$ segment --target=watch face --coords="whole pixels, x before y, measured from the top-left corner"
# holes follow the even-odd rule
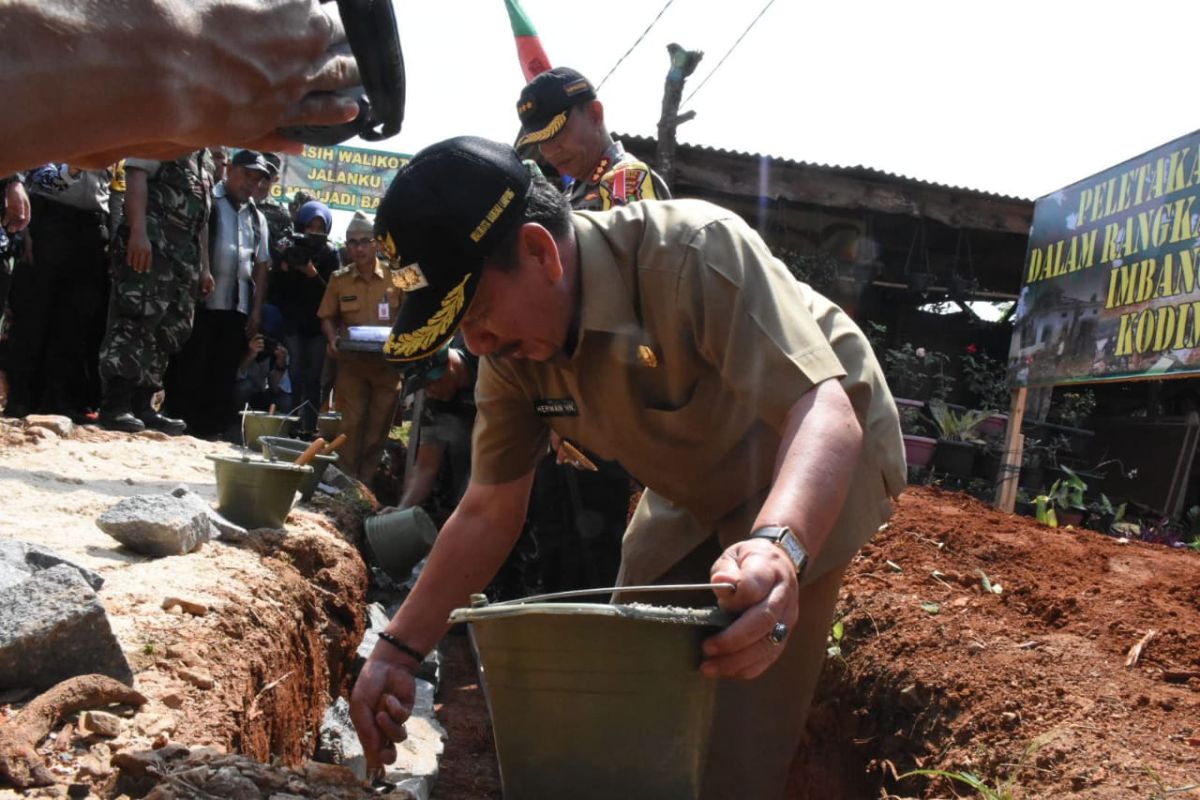
[[[807,561],[807,554],[794,535],[791,531],[787,531],[779,538],[778,543],[784,550],[792,561],[798,572]]]

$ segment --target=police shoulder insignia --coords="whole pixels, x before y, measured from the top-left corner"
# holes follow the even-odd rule
[[[450,330],[457,315],[465,305],[465,285],[472,276],[469,272],[459,284],[452,289],[443,297],[439,308],[424,325],[408,333],[390,336],[384,347],[385,355],[402,360],[430,349]]]
[[[622,165],[605,175],[600,182],[600,189],[605,202],[605,207],[622,206],[635,201],[657,199],[648,168],[639,163],[634,165]]]

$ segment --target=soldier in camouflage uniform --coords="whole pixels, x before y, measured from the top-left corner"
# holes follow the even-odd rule
[[[268,245],[274,267],[278,267],[282,251],[286,248],[280,243],[293,229],[293,214],[273,196],[273,189],[280,181],[281,157],[273,153],[262,153],[269,169],[269,180],[261,184],[259,189],[253,196],[254,203],[266,220],[268,228]]]
[[[196,298],[212,290],[212,279],[207,270],[208,219],[215,166],[208,151],[202,149],[174,161],[126,160],[127,186],[125,216],[113,248],[113,281],[106,334],[100,351],[100,374],[104,387],[99,423],[108,429],[135,432],[148,427],[176,435],[187,429],[183,421],[162,416],[151,407],[151,397],[160,388],[170,355],[179,352],[191,334]]]

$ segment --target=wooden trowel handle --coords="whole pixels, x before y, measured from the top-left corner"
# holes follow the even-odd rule
[[[329,455],[340,447],[347,439],[347,434],[341,433],[333,440],[329,444],[325,445],[322,451],[322,455]]]
[[[298,466],[302,466],[307,464],[313,460],[319,453],[326,443],[323,438],[317,437],[297,459],[294,463]]]

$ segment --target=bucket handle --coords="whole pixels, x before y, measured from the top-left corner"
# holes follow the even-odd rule
[[[476,595],[472,597],[472,606],[486,605],[490,607],[520,605],[529,603],[596,595],[610,594],[617,592],[624,594],[630,593],[678,592],[722,589],[735,590],[737,584],[726,582],[716,583],[673,584],[609,587],[573,590],[537,595],[494,603],[488,603],[484,595]],[[482,602],[477,602],[477,598],[482,598]]]

